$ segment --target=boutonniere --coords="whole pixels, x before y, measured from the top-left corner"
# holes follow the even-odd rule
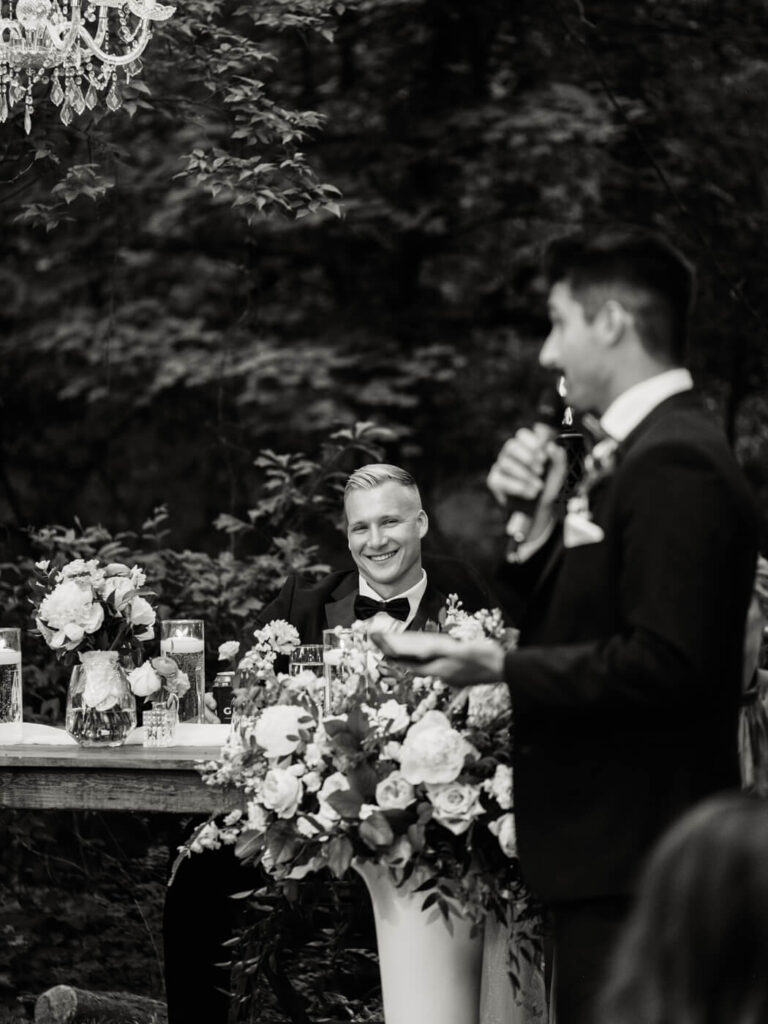
[[[578,493],[588,495],[597,483],[613,473],[617,464],[617,451],[619,447],[619,442],[612,438],[604,438],[595,444],[592,450],[585,458],[585,475]]]

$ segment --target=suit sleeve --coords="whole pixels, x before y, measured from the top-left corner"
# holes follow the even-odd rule
[[[513,698],[530,707],[553,708],[665,707],[703,698],[738,672],[738,658],[756,551],[756,523],[747,502],[728,477],[702,453],[676,444],[652,449],[620,469],[615,520],[609,528],[617,531],[619,627],[614,634],[589,642],[525,648],[507,653],[505,674]]]
[[[257,614],[255,628],[259,629],[278,618],[292,623],[293,604],[296,585],[296,576],[292,575],[288,577],[277,596]]]

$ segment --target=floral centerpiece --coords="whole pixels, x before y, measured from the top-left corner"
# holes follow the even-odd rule
[[[98,559],[76,559],[59,568],[46,561],[36,563],[31,593],[37,631],[60,659],[71,662],[77,657],[68,691],[66,729],[83,745],[119,745],[136,723],[135,703],[122,665],[141,663],[142,643],[153,638],[156,613],[144,595],[145,573],[137,566],[129,567],[121,563],[102,564]]]
[[[251,673],[252,684],[238,695],[240,718],[218,760],[206,763],[201,770],[208,785],[238,788],[244,793],[245,808],[206,822],[195,832],[187,848],[194,851],[233,843],[240,859],[261,865],[279,887],[326,868],[340,878],[354,862],[373,862],[386,868],[395,884],[417,883],[426,910],[433,906],[448,921],[456,914],[480,924],[491,911],[504,919],[510,902],[516,902],[520,918],[533,917],[535,911],[519,876],[514,827],[510,738],[511,710],[505,686],[494,687],[493,714],[475,714],[467,690],[455,692],[437,678],[390,675],[382,655],[361,629],[336,657],[347,663],[332,675],[331,714],[322,713],[325,681],[308,670],[292,677],[273,672],[276,655],[299,643],[294,628],[278,620],[256,633],[256,643],[239,664]],[[452,596],[442,626],[453,634],[507,638],[500,613],[484,611],[469,616]]]

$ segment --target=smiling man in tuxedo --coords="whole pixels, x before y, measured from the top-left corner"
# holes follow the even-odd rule
[[[538,498],[529,531],[506,570],[526,592],[518,649],[504,653],[496,643],[463,644],[439,635],[396,636],[382,641],[401,659],[457,685],[507,679],[515,714],[514,783],[519,855],[524,876],[549,909],[553,927],[556,1017],[558,1024],[591,1024],[596,996],[617,933],[624,920],[643,859],[666,827],[692,804],[718,790],[738,786],[737,733],[744,627],[756,562],[757,518],[750,494],[718,425],[695,391],[683,359],[694,278],[685,260],[661,238],[636,231],[607,231],[596,236],[564,240],[553,247],[548,259],[550,331],[539,356],[543,366],[565,376],[569,401],[578,411],[596,414],[605,437],[595,449],[582,487],[560,522],[557,499],[566,472],[564,452],[539,432],[524,428],[505,444],[488,479],[492,492],[510,502]]]

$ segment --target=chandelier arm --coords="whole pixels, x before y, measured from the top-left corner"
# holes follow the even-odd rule
[[[92,38],[90,34],[85,28],[81,27],[79,33],[80,38],[89,50],[107,65],[120,66],[128,64],[137,58],[145,49],[149,39],[149,22],[145,21],[142,25],[141,32],[135,45],[128,53],[119,55],[110,53],[102,49],[98,42]]]

